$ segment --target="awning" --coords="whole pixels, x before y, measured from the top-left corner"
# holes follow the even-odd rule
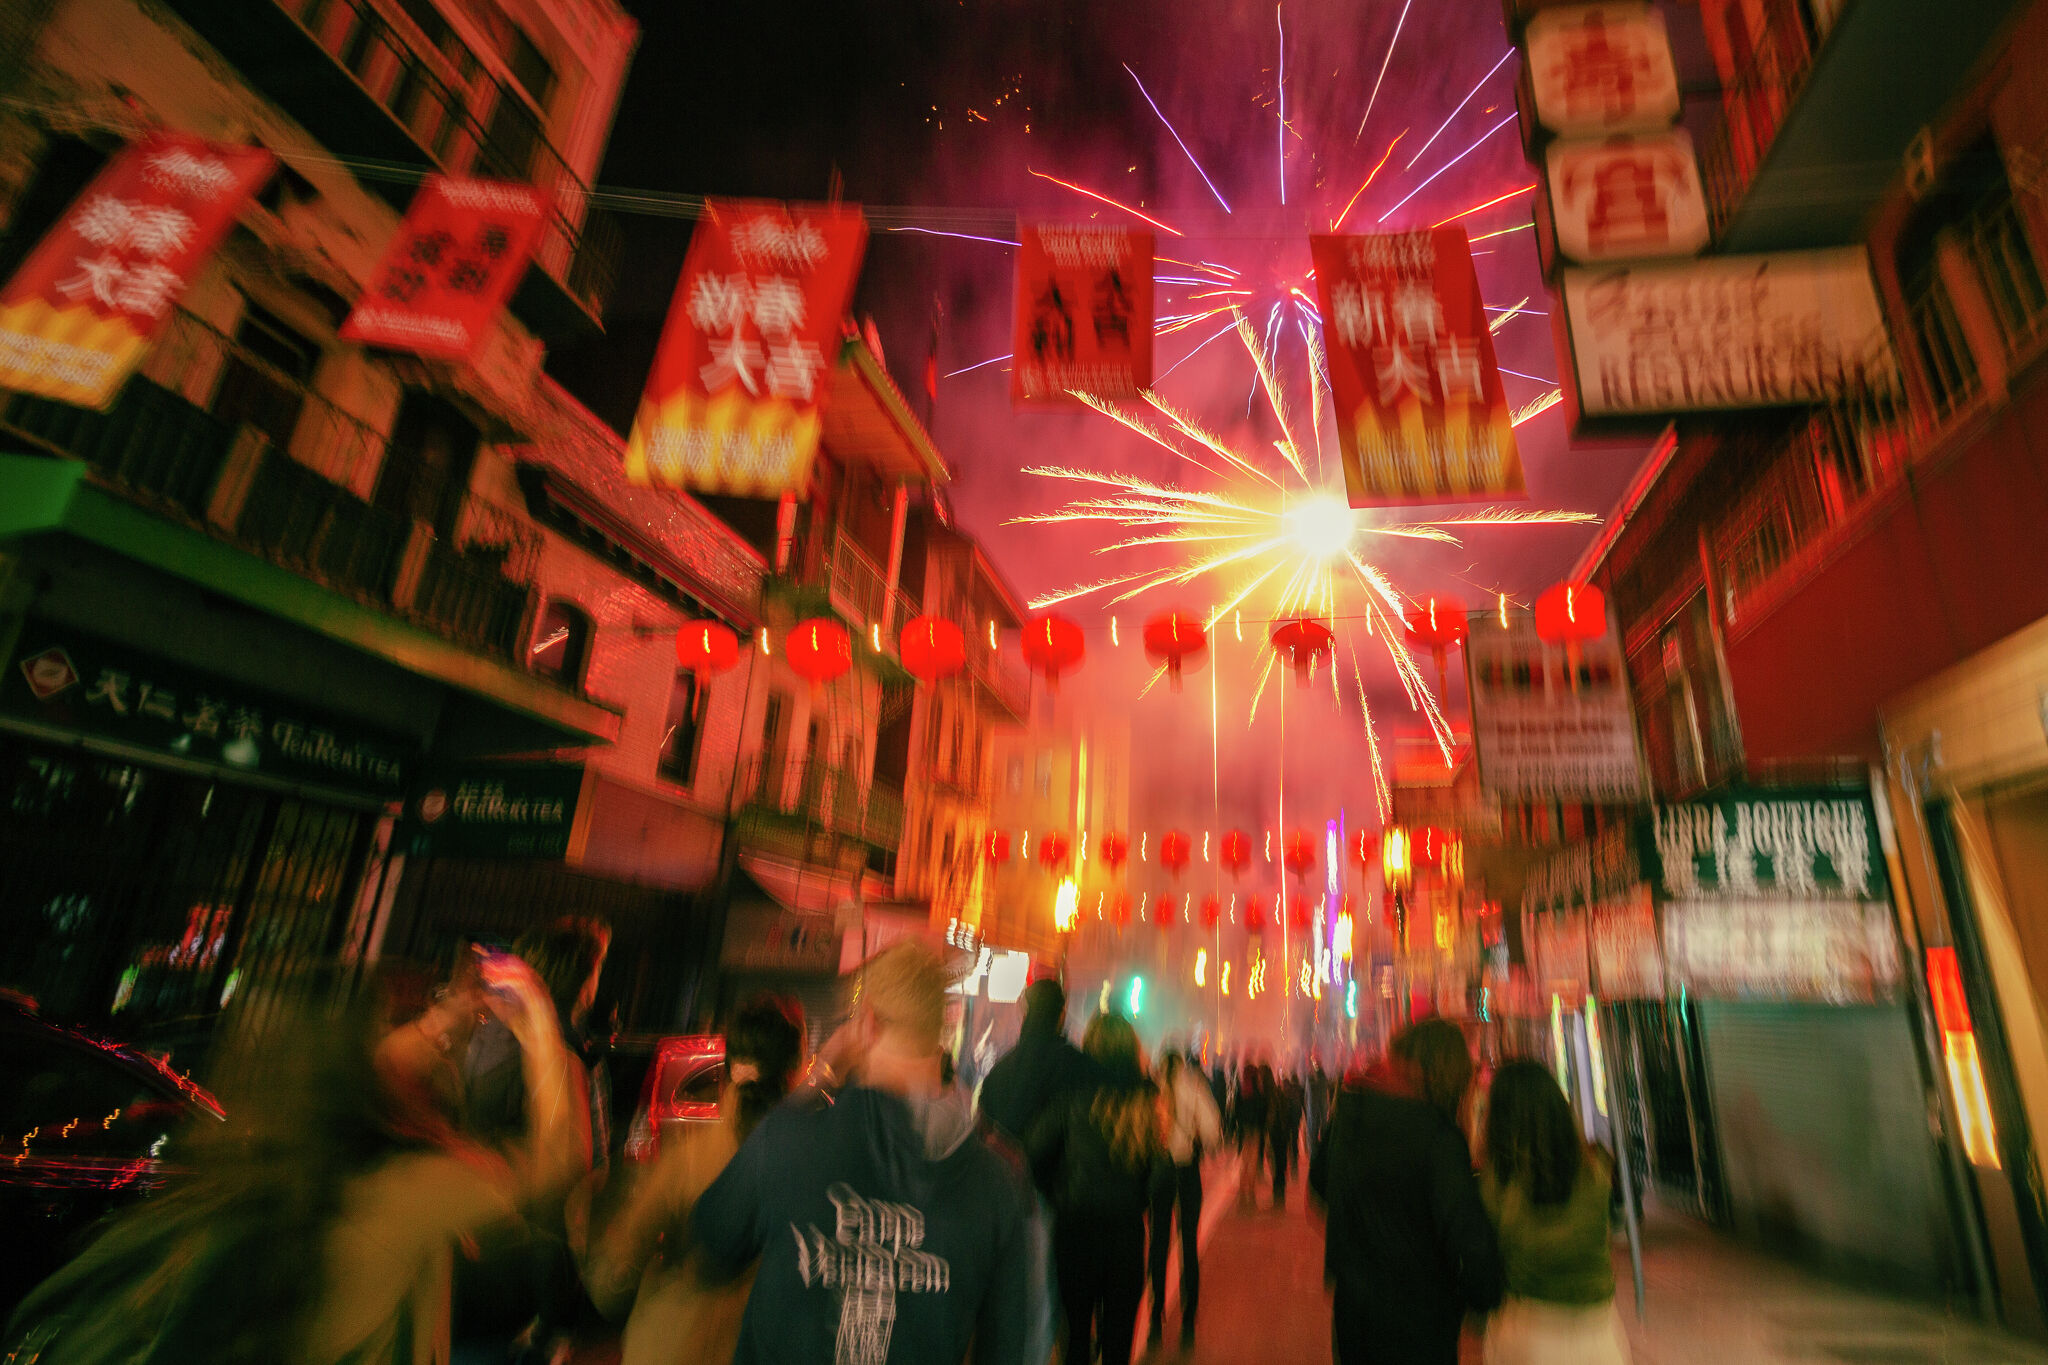
[[[783,908],[799,914],[830,916],[856,902],[858,889],[858,880],[837,871],[752,853],[741,853],[738,859],[740,869],[771,899]]]
[[[0,453],[0,542],[65,534],[443,684],[462,698],[488,703],[493,715],[507,714],[538,726],[538,735],[521,735],[521,748],[541,747],[535,740],[548,737],[558,744],[615,741],[621,724],[620,714],[518,669],[476,653],[392,615],[332,591],[297,574],[128,501],[94,483],[84,462]],[[459,730],[490,729],[487,716],[455,716]]]
[[[830,376],[829,399],[822,417],[822,441],[826,449],[842,459],[872,463],[888,477],[905,482],[947,483],[952,478],[936,446],[879,360],[858,335],[847,338]]]

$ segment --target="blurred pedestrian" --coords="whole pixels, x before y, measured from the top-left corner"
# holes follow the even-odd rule
[[[424,997],[398,1005],[395,996],[403,991],[403,973],[388,974],[397,1013],[412,1016],[389,1031],[377,1045],[373,1059],[381,1080],[396,1093],[409,1095],[439,1113],[452,1129],[463,1130],[467,1120],[467,1088],[461,1064],[477,1028],[489,1017],[475,953],[465,950],[451,975]]]
[[[1290,1074],[1275,1083],[1271,1096],[1268,1132],[1272,1167],[1273,1206],[1275,1210],[1284,1210],[1288,1177],[1300,1140],[1304,1108],[1302,1087],[1298,1078]]]
[[[1073,1091],[1092,1091],[1099,1079],[1096,1066],[1064,1036],[1066,997],[1059,981],[1047,977],[1027,985],[1023,997],[1024,1015],[1016,1045],[989,1069],[977,1096],[978,1109],[1004,1136],[1021,1143],[1034,1118],[1063,1101]]]
[[[684,1361],[730,1361],[734,1355],[743,1311],[754,1280],[750,1269],[732,1280],[709,1277],[689,1238],[688,1221],[696,1202],[756,1127],[801,1079],[804,1065],[804,1016],[800,1005],[785,997],[763,994],[746,1001],[734,1014],[726,1033],[726,1080],[716,1124],[689,1124],[664,1137],[658,1157],[635,1183],[625,1207],[593,1243],[585,1266],[586,1282],[599,1309],[614,1320],[630,1311],[623,1336],[622,1365],[678,1365]]]
[[[518,936],[510,952],[538,974],[552,999],[565,1043],[581,1063],[593,1159],[601,1164],[608,1154],[609,1113],[600,1040],[587,1029],[612,938],[609,928],[594,919],[565,918]],[[501,1141],[524,1130],[526,1100],[516,1038],[501,1024],[487,1022],[475,1031],[464,1062],[471,1134],[487,1142]]]
[[[1486,1158],[1480,1181],[1482,1197],[1498,1231],[1507,1298],[1487,1324],[1484,1355],[1487,1365],[1627,1365],[1630,1352],[1616,1307],[1609,1216],[1612,1173],[1605,1156],[1585,1144],[1570,1104],[1547,1067],[1532,1060],[1503,1063],[1492,1083],[1485,1133]]]
[[[1270,1144],[1271,1100],[1271,1071],[1261,1063],[1246,1061],[1242,1069],[1234,1115],[1240,1162],[1239,1204],[1243,1208],[1255,1207],[1257,1188],[1265,1179],[1265,1157]]]
[[[1145,1221],[1155,1180],[1161,1176],[1166,1154],[1159,1090],[1146,1076],[1143,1054],[1131,1023],[1119,1014],[1100,1014],[1089,1023],[1082,1048],[1099,1069],[1100,1079],[1091,1092],[1075,1092],[1036,1118],[1026,1141],[1034,1175],[1052,1203],[1059,1294],[1066,1318],[1066,1361],[1092,1361],[1091,1342],[1098,1343],[1102,1365],[1127,1365],[1133,1352],[1138,1309],[1145,1285]]]
[[[1334,1344],[1336,1365],[1457,1365],[1460,1327],[1467,1312],[1489,1312],[1502,1297],[1502,1274],[1495,1234],[1479,1192],[1460,1118],[1473,1070],[1471,1055],[1457,1025],[1436,1018],[1411,1025],[1395,1038],[1387,1058],[1341,1092],[1326,1136],[1311,1164],[1310,1186],[1326,1207],[1326,1275],[1334,1286]]]
[[[576,1113],[573,1067],[547,994],[535,974],[518,962],[499,959],[482,968],[485,1007],[520,1041],[533,1117],[525,1136],[496,1153],[466,1142],[419,1088],[392,1086],[374,1058],[390,1024],[390,994],[377,978],[344,1005],[331,1004],[327,986],[251,990],[240,1004],[247,1017],[268,1025],[252,1055],[222,1069],[250,1079],[247,1093],[225,1096],[228,1121],[188,1134],[189,1180],[115,1221],[94,1244],[25,1300],[0,1344],[0,1356],[52,1365],[203,1361],[218,1365],[446,1362],[449,1354],[450,1282],[455,1243],[564,1190],[588,1159]]]
[[[1208,1083],[1194,1062],[1170,1052],[1164,1058],[1158,1082],[1168,1118],[1166,1144],[1171,1170],[1154,1188],[1151,1210],[1149,1273],[1151,1300],[1149,1342],[1155,1345],[1162,1339],[1167,1269],[1177,1208],[1181,1257],[1180,1339],[1184,1351],[1193,1345],[1200,1285],[1198,1234],[1203,1204],[1201,1165],[1205,1156],[1220,1149],[1222,1138],[1220,1116]]]
[[[843,1067],[847,1079],[835,1095],[806,1090],[768,1114],[696,1204],[689,1227],[708,1272],[732,1274],[757,1266],[733,1359],[746,1365],[775,1361],[833,1362],[837,1365],[954,1365],[973,1351],[983,1365],[1040,1365],[1031,1352],[1047,1344],[1028,1223],[1030,1203],[1022,1172],[994,1141],[977,1133],[967,1094],[939,1083],[939,1056],[948,977],[937,951],[919,941],[903,939],[863,966],[854,1015],[824,1048],[817,1071],[828,1084]]]

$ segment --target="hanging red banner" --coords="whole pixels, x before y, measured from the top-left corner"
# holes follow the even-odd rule
[[[818,442],[821,414],[866,240],[866,222],[857,207],[712,200],[695,230],[647,386],[625,451],[625,469],[631,482],[664,484],[713,493],[766,498],[804,491]]]
[[[43,239],[0,294],[0,386],[85,407],[105,408],[169,318],[173,306],[232,226],[243,203],[271,175],[275,158],[264,148],[223,145],[174,131],[157,129],[115,157]]]
[[[375,278],[339,331],[343,339],[438,358],[465,360],[474,354],[524,273],[550,205],[541,192],[525,184],[432,176],[423,181],[379,266]]]
[[[1349,501],[1353,506],[1486,500],[1525,495],[1521,465],[1465,231],[1455,226],[1404,234],[1310,237]]]
[[[1016,405],[1072,404],[1074,392],[1105,400],[1135,399],[1150,385],[1152,367],[1154,234],[1108,225],[1019,225],[1011,397]]]

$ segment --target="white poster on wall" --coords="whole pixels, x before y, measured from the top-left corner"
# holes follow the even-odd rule
[[[1897,387],[1897,371],[1863,247],[1762,255],[1718,257],[1688,262],[1565,270],[1561,287],[1578,410],[1584,415],[1647,415],[1796,404]]]
[[[1482,787],[1502,799],[1622,804],[1647,797],[1648,787],[1636,737],[1633,711],[1620,644],[1612,632],[1578,646],[1575,657],[1563,647],[1544,643],[1528,614],[1510,615],[1506,627],[1494,616],[1474,614],[1466,647],[1474,742]]]
[[[1669,39],[1661,16],[1646,3],[1608,3],[1546,9],[1531,19],[1525,35],[1530,85],[1538,119],[1549,131],[1566,136],[1584,136],[1667,127],[1680,113],[1680,91]]]
[[[1662,132],[1554,142],[1546,152],[1546,181],[1558,252],[1571,261],[1583,264],[1698,254],[1710,240],[1708,212],[1692,140],[1682,128]]]

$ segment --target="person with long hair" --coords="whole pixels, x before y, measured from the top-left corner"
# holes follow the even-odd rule
[[[1626,1365],[1630,1357],[1617,1309],[1609,1223],[1612,1175],[1604,1157],[1585,1144],[1569,1102],[1548,1069],[1539,1062],[1520,1058],[1503,1064],[1492,1081],[1485,1127],[1485,1162],[1480,1181],[1482,1199],[1498,1231],[1507,1297],[1486,1328],[1486,1365]]]
[[[754,1275],[715,1280],[707,1276],[689,1238],[688,1218],[696,1202],[766,1115],[790,1093],[804,1072],[805,1033],[802,1006],[787,997],[762,993],[740,1005],[725,1034],[727,1075],[717,1124],[693,1124],[666,1138],[654,1165],[640,1176],[623,1208],[592,1246],[584,1268],[593,1301],[608,1318],[628,1314],[622,1343],[622,1365],[663,1365],[683,1361],[723,1362],[732,1359]]]
[[[448,1361],[451,1276],[456,1243],[566,1188],[589,1160],[578,1112],[582,1099],[548,994],[531,969],[506,958],[481,963],[484,1008],[511,1027],[522,1047],[530,1117],[524,1138],[495,1152],[467,1142],[422,1087],[393,1085],[374,1053],[394,1021],[382,979],[338,1003],[333,981],[259,984],[236,1006],[246,1019],[263,1019],[263,1032],[247,1043],[232,1018],[222,1021],[229,1046],[218,1070],[245,1083],[223,1092],[229,1123],[195,1133],[182,1158],[192,1173],[185,1183],[116,1220],[94,1244],[23,1301],[0,1345],[0,1352],[48,1364],[209,1361],[219,1365],[359,1365]]]
[[[1327,1131],[1310,1164],[1310,1186],[1326,1208],[1326,1275],[1334,1287],[1333,1343],[1336,1365],[1456,1365],[1464,1315],[1489,1310],[1501,1300],[1501,1269],[1494,1231],[1479,1194],[1461,1119],[1474,1068],[1463,1033],[1449,1021],[1430,1019],[1411,1025],[1394,1038],[1387,1057],[1341,1091]]]
[[[1026,1145],[1034,1174],[1054,1210],[1055,1265],[1067,1326],[1067,1362],[1091,1361],[1091,1342],[1098,1342],[1103,1365],[1129,1365],[1146,1275],[1146,1216],[1153,1184],[1167,1158],[1158,1090],[1146,1074],[1144,1055],[1132,1024],[1120,1014],[1100,1014],[1089,1023],[1082,1049],[1101,1071],[1100,1082],[1089,1092],[1078,1092],[1040,1115],[1029,1131]]]
[[[1180,1254],[1180,1341],[1184,1352],[1193,1345],[1200,1286],[1198,1233],[1203,1204],[1201,1160],[1222,1146],[1220,1115],[1208,1083],[1192,1060],[1170,1050],[1162,1058],[1158,1082],[1167,1118],[1167,1146],[1172,1170],[1169,1178],[1158,1180],[1153,1191],[1149,1264],[1151,1303],[1148,1342],[1156,1345],[1163,1336],[1167,1272],[1176,1207],[1178,1211]]]

